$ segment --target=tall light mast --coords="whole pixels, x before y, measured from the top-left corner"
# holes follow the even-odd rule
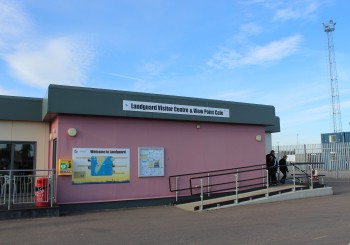
[[[334,50],[333,39],[333,32],[335,28],[336,23],[331,19],[328,24],[323,23],[324,32],[325,32],[327,37],[328,51],[329,70],[330,78],[330,89],[332,105],[333,127],[334,133],[338,132],[342,132],[342,125],[340,105],[339,98],[338,83],[336,65]]]

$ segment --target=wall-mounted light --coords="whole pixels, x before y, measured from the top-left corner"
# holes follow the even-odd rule
[[[49,140],[52,141],[53,137],[51,132],[49,135]]]
[[[74,128],[69,128],[68,131],[68,135],[72,137],[76,136],[77,132],[78,131]]]
[[[198,123],[196,126],[197,129],[200,129],[201,127]]]
[[[260,135],[256,135],[256,141],[260,142],[261,140],[262,142],[262,136]]]

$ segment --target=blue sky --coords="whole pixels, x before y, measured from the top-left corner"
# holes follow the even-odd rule
[[[326,36],[321,25],[332,19],[337,23],[334,34],[334,43],[342,119],[343,131],[350,131],[350,69],[350,56],[349,13],[350,1],[344,0],[207,0],[105,0],[101,1],[89,0],[52,1],[42,0],[0,0],[0,94],[44,98],[49,83],[181,96],[273,105],[281,121],[281,132],[273,135],[273,145],[320,143],[320,134],[333,131],[330,99]]]

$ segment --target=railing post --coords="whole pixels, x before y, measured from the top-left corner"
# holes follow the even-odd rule
[[[176,187],[176,193],[175,191],[176,195],[176,203],[178,200],[178,181],[179,177],[177,175],[176,180],[176,184],[175,189]]]
[[[51,183],[50,190],[50,198],[51,204],[50,202],[51,207],[53,207],[54,201],[54,188],[55,174],[54,170],[51,170],[51,174],[49,176],[50,180],[51,178],[50,185]]]
[[[263,187],[265,183],[265,173],[264,168],[266,167],[262,166],[262,170],[263,182]]]
[[[11,206],[11,188],[12,190],[11,185],[11,177],[12,173],[10,170],[9,175],[10,176],[6,176],[5,179],[5,186],[4,195],[6,198],[6,186],[8,185],[9,190],[8,193],[8,210],[10,210]]]
[[[239,175],[238,170],[237,168],[237,173],[235,175],[236,187],[235,185],[236,189],[235,187],[236,191],[236,195],[235,204],[238,204],[238,198],[239,184],[238,179],[239,181]]]
[[[295,167],[293,164],[293,192],[297,191],[296,190],[296,184],[295,171]]]
[[[340,158],[339,154],[340,156],[339,151],[340,153],[339,148],[340,148],[339,143],[338,145],[336,142],[335,147],[336,156],[335,154],[335,159],[334,163],[335,161],[336,175],[337,180],[339,176],[339,164]]]
[[[309,165],[310,173],[310,185],[311,191],[313,188],[313,181],[314,171],[311,165]]]
[[[203,191],[203,179],[200,179],[201,187],[201,193],[200,198],[201,196],[201,202],[200,211],[203,211],[203,201],[204,203],[203,198],[204,198]]]
[[[208,188],[207,187],[208,190],[208,196],[210,196],[210,173],[208,173],[208,180],[207,178]]]
[[[267,175],[266,180],[267,178],[266,184],[267,190],[266,197],[269,197],[269,179],[268,170],[266,170],[266,177]]]

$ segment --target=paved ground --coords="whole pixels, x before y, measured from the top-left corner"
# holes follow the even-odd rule
[[[237,244],[241,245],[248,244],[333,244],[346,245],[350,244],[350,180],[339,180],[333,179],[326,182],[329,186],[334,186],[334,195],[321,197],[255,205],[234,207],[214,211],[196,212],[185,211],[171,206],[130,209],[70,215],[52,218],[0,221],[0,244],[61,244],[167,244]]]

